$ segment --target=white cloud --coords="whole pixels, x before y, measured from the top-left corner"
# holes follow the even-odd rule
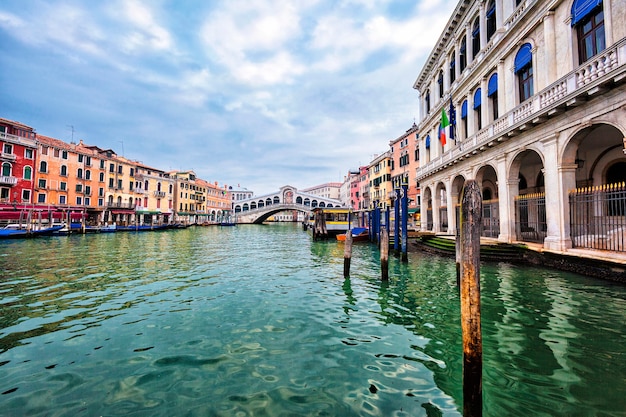
[[[214,11],[205,22],[201,31],[201,38],[208,51],[209,58],[226,67],[237,81],[251,85],[277,84],[290,81],[294,76],[302,73],[304,69],[302,65],[289,50],[300,35],[300,19],[298,10],[292,5],[267,1],[244,1],[225,2],[220,9]]]
[[[159,24],[155,18],[155,12],[146,5],[138,0],[124,0],[119,2],[118,6],[115,8],[117,17],[121,20],[125,20],[132,25],[129,32],[123,35],[123,42],[122,47],[124,51],[128,53],[141,52],[147,49],[151,50],[164,51],[170,50],[173,46],[172,36],[163,26]]]

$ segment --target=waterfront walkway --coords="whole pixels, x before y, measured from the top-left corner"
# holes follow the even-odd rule
[[[626,283],[626,253],[621,252],[597,250],[581,248],[572,248],[565,251],[560,251],[545,249],[541,244],[525,242],[514,242],[510,244],[505,244],[494,238],[481,237],[481,247],[483,252],[487,253],[499,247],[517,247],[521,252],[519,259],[511,258],[507,259],[503,256],[500,260],[507,261],[522,260],[526,263],[550,267],[562,270],[579,273],[585,275]],[[455,256],[454,245],[455,237],[450,235],[438,235],[430,233],[420,233],[409,247],[419,250],[431,251],[450,256]],[[447,241],[447,245],[433,244],[434,241],[443,242]],[[492,255],[488,260],[495,260]]]

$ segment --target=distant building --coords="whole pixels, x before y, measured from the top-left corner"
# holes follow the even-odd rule
[[[337,182],[330,182],[310,187],[300,190],[301,192],[309,194],[315,196],[333,199],[340,200],[340,195],[341,183]]]
[[[402,136],[390,141],[391,163],[391,180],[394,191],[401,188],[403,184],[407,184],[408,196],[408,211],[411,218],[411,224],[419,220],[420,198],[419,189],[419,185],[416,181],[415,173],[419,165],[420,159],[418,126],[414,123]]]
[[[368,169],[369,193],[370,209],[377,206],[382,209],[386,209],[388,207],[392,207],[391,199],[393,190],[393,185],[391,181],[391,166],[392,162],[391,157],[391,152],[387,151],[376,157],[370,162]]]

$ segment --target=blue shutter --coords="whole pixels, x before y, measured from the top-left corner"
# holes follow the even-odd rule
[[[488,96],[490,97],[496,93],[498,88],[498,78],[497,73],[494,73],[490,78],[488,84]]]
[[[427,135],[425,142],[425,146],[427,150],[428,149],[430,148],[430,135]]]
[[[572,6],[571,13],[572,20],[570,25],[573,27],[579,22],[587,16],[596,8],[602,5],[603,1],[601,0],[575,0]]]
[[[467,118],[468,104],[467,100],[466,100],[462,103],[461,112],[461,118],[463,119]]]
[[[528,65],[532,63],[532,49],[531,44],[527,43],[522,45],[518,51],[515,58],[514,65],[514,69],[516,73]]]
[[[474,95],[474,101],[473,108],[476,109],[481,106],[481,88],[477,89]]]

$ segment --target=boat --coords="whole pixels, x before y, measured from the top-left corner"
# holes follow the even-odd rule
[[[61,224],[48,227],[44,227],[34,226],[30,228],[17,224],[10,224],[0,229],[0,238],[23,238],[32,237],[52,235],[66,226]]]
[[[369,231],[367,228],[359,227],[351,229],[352,239],[353,242],[360,242],[369,240]],[[336,235],[336,239],[339,241],[345,241],[347,236],[348,232]]]
[[[128,231],[138,232],[147,231],[151,231],[164,230],[168,228],[168,225],[155,225],[146,224],[142,225],[136,225],[122,226],[118,226],[116,227],[116,231],[121,231],[119,232]]]
[[[307,230],[310,230],[315,240],[319,238],[323,239],[343,234],[350,229],[351,217],[352,209],[345,207],[317,207],[312,210]]]
[[[100,227],[100,232],[103,233],[115,233],[117,230],[117,226],[114,222],[113,224],[108,224]]]

